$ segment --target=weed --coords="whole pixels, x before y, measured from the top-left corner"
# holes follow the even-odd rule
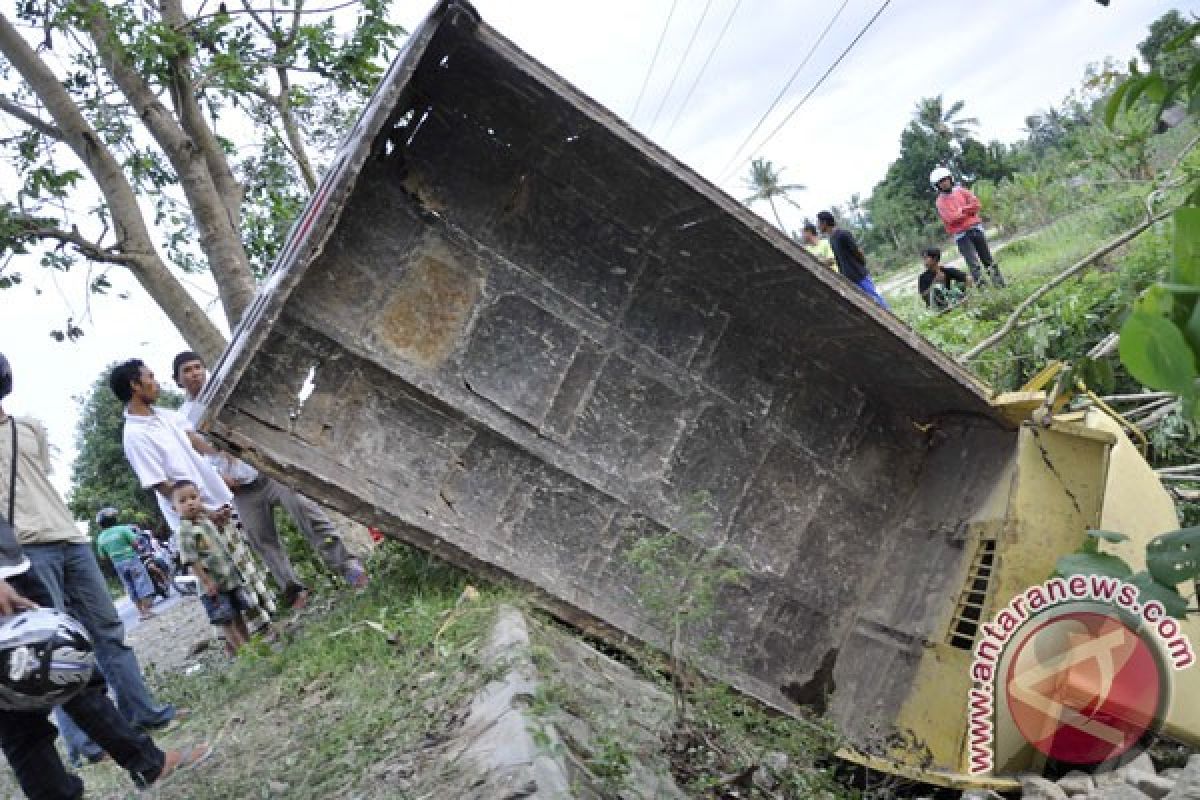
[[[687,498],[684,508],[685,533],[668,529],[659,534],[638,539],[625,556],[639,573],[638,598],[652,620],[665,634],[677,716],[684,718],[686,706],[687,667],[683,651],[711,652],[717,643],[705,632],[712,627],[718,593],[722,587],[739,579],[742,572],[727,562],[723,545],[706,547],[698,543],[711,527],[710,498],[708,492],[696,492]]]
[[[466,574],[423,554],[389,541],[371,563],[373,581],[364,594],[337,593],[329,610],[314,609],[280,650],[259,643],[231,662],[214,654],[199,674],[168,673],[154,678],[159,695],[192,710],[192,716],[176,730],[156,739],[161,747],[206,738],[219,750],[212,763],[164,786],[156,795],[161,800],[265,796],[269,784],[287,784],[286,796],[302,800],[335,797],[359,785],[358,797],[395,797],[404,794],[371,778],[371,769],[400,753],[413,753],[443,737],[455,718],[456,709],[487,680],[474,653],[491,619],[487,613],[465,614],[443,629],[466,583]],[[129,790],[128,777],[115,766],[91,767],[85,775],[91,797]],[[494,605],[499,593],[486,587],[479,605]],[[430,644],[441,630],[437,648]]]

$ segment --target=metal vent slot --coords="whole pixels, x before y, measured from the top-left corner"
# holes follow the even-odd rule
[[[979,543],[978,549],[957,602],[956,610],[949,630],[948,641],[950,645],[961,649],[970,650],[973,646],[985,609],[995,561],[996,545],[995,540],[984,540]]]

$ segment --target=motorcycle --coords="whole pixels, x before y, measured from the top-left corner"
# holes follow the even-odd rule
[[[194,577],[183,574],[184,570],[177,553],[169,544],[164,544],[151,534],[143,532],[138,541],[137,552],[150,578],[156,593],[163,599],[168,597],[172,588],[180,595],[195,595],[198,591],[197,581]]]

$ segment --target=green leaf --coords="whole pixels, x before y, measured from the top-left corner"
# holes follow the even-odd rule
[[[1162,52],[1169,52],[1177,50],[1189,44],[1200,35],[1200,21],[1190,25],[1182,32],[1167,42],[1161,49]]]
[[[1200,207],[1186,207],[1176,210],[1172,217],[1175,226],[1173,260],[1171,272],[1172,280],[1177,283],[1195,286],[1200,286]]]
[[[1187,600],[1183,597],[1172,587],[1159,583],[1147,572],[1139,572],[1127,581],[1139,589],[1140,603],[1144,606],[1149,602],[1155,600],[1161,603],[1169,616],[1179,619],[1185,619],[1188,610]]]
[[[1096,529],[1088,529],[1087,536],[1113,543],[1119,543],[1129,541],[1129,537],[1123,533]]]
[[[1056,571],[1062,576],[1079,575],[1098,575],[1115,577],[1125,579],[1132,575],[1132,570],[1124,560],[1114,555],[1102,553],[1071,553],[1059,557],[1056,563]]]
[[[1079,360],[1076,365],[1076,369],[1080,374],[1085,384],[1090,388],[1102,394],[1110,394],[1113,390],[1115,380],[1111,364],[1107,359],[1094,360],[1086,357]]]
[[[1131,79],[1131,85],[1124,97],[1124,108],[1127,110],[1133,108],[1149,84],[1153,74],[1141,77]]]
[[[1119,343],[1119,351],[1122,362],[1135,379],[1152,388],[1184,394],[1190,393],[1197,375],[1194,355],[1180,329],[1162,317],[1138,311],[1129,316],[1121,328]]]
[[[1168,87],[1165,80],[1160,73],[1155,72],[1150,74],[1145,78],[1142,93],[1150,102],[1161,104],[1167,98],[1168,92]],[[1132,97],[1128,102],[1131,106],[1135,101]]]
[[[1175,301],[1171,291],[1162,284],[1154,284],[1148,288],[1134,304],[1134,313],[1144,313],[1149,315],[1166,317],[1170,315],[1174,307]]]
[[[1200,526],[1173,531],[1157,536],[1147,544],[1147,571],[1161,584],[1173,586],[1185,580],[1193,579],[1200,576]]]
[[[1110,97],[1106,106],[1104,114],[1105,125],[1110,129],[1114,128],[1116,118],[1120,111],[1126,94],[1134,80],[1132,77],[1122,82],[1114,91]]]

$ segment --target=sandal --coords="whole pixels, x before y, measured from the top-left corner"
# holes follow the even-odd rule
[[[213,753],[212,749],[206,742],[194,745],[189,745],[176,749],[166,751],[164,763],[158,777],[150,786],[159,786],[177,772],[193,768],[207,760]]]

